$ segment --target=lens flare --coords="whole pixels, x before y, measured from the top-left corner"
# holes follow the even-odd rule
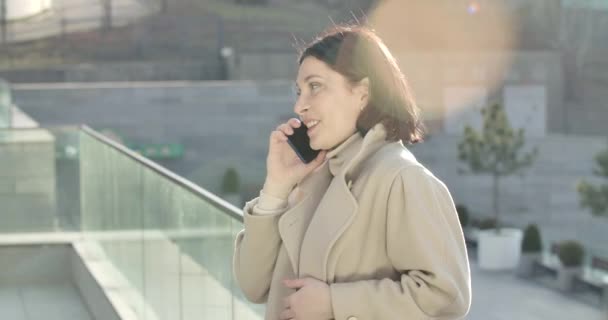
[[[474,2],[470,2],[467,7],[467,12],[472,15],[472,14],[476,14],[480,9],[480,7],[478,3],[473,1]]]
[[[385,42],[397,61],[414,92],[418,103],[428,124],[440,124],[451,114],[464,112],[478,104],[497,88],[501,86],[513,58],[513,49],[516,43],[516,35],[514,11],[507,7],[500,0],[484,3],[483,10],[477,1],[384,0],[378,3],[368,16],[367,22]]]

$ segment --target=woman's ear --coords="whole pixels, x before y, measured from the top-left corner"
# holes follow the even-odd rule
[[[370,78],[366,77],[362,79],[357,83],[356,92],[359,96],[361,100],[362,106],[362,108],[368,104],[370,93],[370,86],[369,79]]]

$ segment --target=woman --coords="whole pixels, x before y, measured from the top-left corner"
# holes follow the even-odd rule
[[[301,53],[296,83],[298,98],[293,110],[300,117],[280,125],[270,136],[266,181],[259,197],[247,202],[244,209],[244,230],[237,235],[234,259],[234,271],[238,284],[248,299],[256,303],[267,303],[265,319],[454,319],[464,317],[469,310],[471,297],[470,274],[464,239],[452,199],[445,185],[417,161],[403,145],[419,142],[422,130],[417,108],[404,78],[388,49],[372,31],[363,27],[338,27],[312,43]],[[302,163],[287,143],[287,138],[303,122],[307,125],[311,148],[320,151],[317,158],[308,164]]]

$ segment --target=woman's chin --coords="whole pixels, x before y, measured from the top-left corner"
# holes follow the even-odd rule
[[[315,139],[316,140],[311,139],[310,143],[310,147],[314,150],[320,150],[318,151],[325,150],[330,150],[332,147],[326,143],[321,142]]]

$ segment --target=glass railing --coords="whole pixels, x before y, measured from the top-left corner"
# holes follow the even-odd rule
[[[128,297],[124,301],[140,319],[262,319],[263,307],[247,303],[234,282],[232,268],[233,240],[242,227],[242,211],[212,194],[87,127],[70,128],[0,130],[0,214],[2,218],[0,233],[5,234],[40,232],[77,232],[85,241],[95,243],[108,261],[133,288],[137,297]]]
[[[11,127],[11,122],[12,118],[11,111],[11,94],[8,83],[4,80],[0,78],[0,128],[7,128]]]

